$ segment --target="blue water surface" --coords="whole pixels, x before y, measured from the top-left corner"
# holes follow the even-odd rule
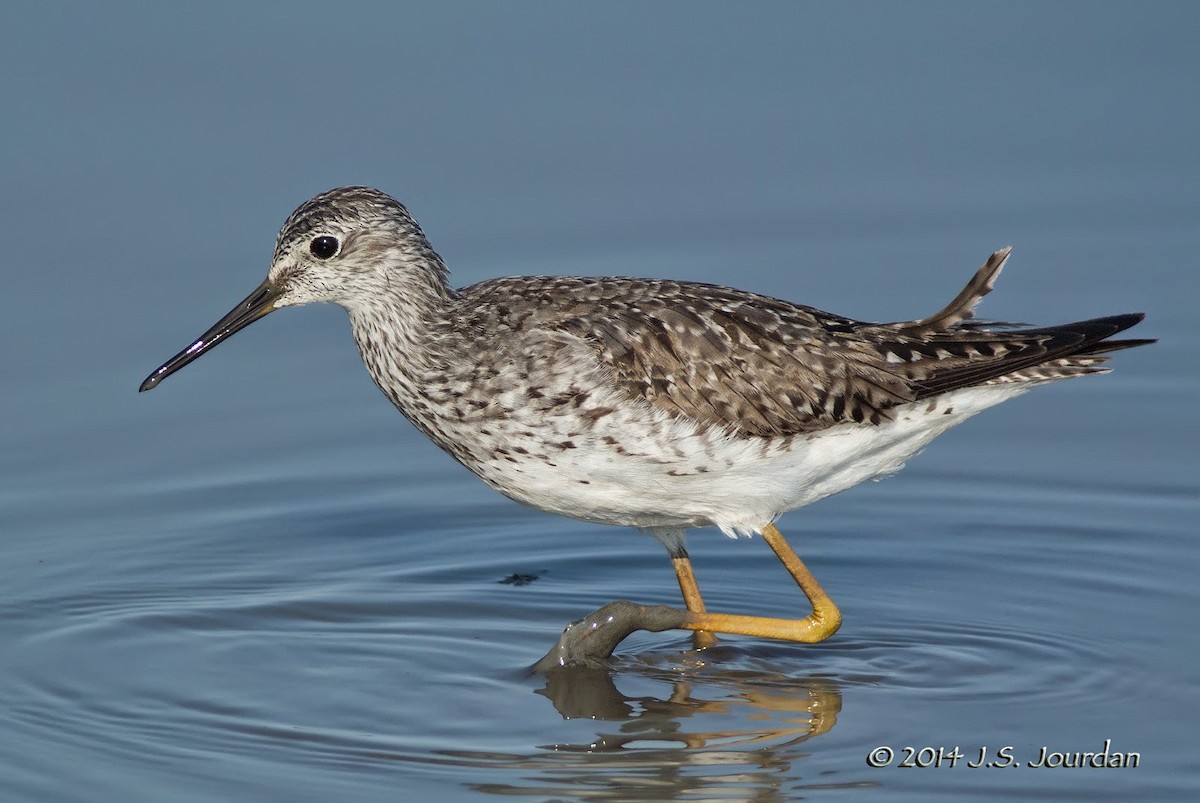
[[[0,295],[0,798],[13,801],[458,800],[513,796],[539,800],[838,800],[1197,799],[1195,722],[1200,713],[1200,575],[1195,236],[1200,218],[1198,7],[1188,4],[549,4],[295,4],[27,6],[10,10],[0,49],[5,288]],[[309,195],[348,182],[374,184],[407,202],[462,284],[511,273],[628,274],[728,283],[868,320],[916,319],[942,307],[996,247],[1017,247],[982,316],[1046,324],[1140,309],[1155,346],[1114,355],[1115,373],[1042,388],[947,433],[901,473],[785,516],[780,526],[842,608],[846,624],[830,642],[811,647],[732,637],[697,653],[685,633],[635,634],[606,668],[550,678],[525,673],[569,621],[616,597],[678,605],[674,575],[662,549],[644,534],[560,519],[502,499],[423,439],[369,383],[339,309],[312,308],[273,315],[144,396],[136,385],[262,280],[279,223]],[[688,543],[710,609],[801,616],[802,598],[763,544],[696,530]],[[1094,752],[1138,753],[1137,768],[1029,768],[1040,752]],[[1007,746],[1014,767],[966,766]],[[901,768],[907,746],[925,767]],[[895,757],[869,766],[881,746]]]

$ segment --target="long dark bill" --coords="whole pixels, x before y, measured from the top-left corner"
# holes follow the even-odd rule
[[[263,283],[193,343],[151,373],[138,388],[140,393],[154,388],[164,379],[199,357],[224,340],[275,309],[275,302],[282,293],[268,280]]]

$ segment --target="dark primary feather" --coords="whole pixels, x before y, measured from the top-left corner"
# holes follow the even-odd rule
[[[629,394],[686,418],[749,436],[782,436],[818,430],[843,422],[878,423],[891,419],[894,407],[960,388],[991,382],[1044,380],[1096,372],[1105,352],[1150,342],[1104,340],[1142,320],[1139,314],[1121,315],[1052,327],[983,329],[968,323],[977,302],[990,291],[1010,249],[996,252],[949,305],[932,317],[916,321],[884,324],[862,322],[745,291],[705,284],[620,278],[514,277],[485,282],[460,291],[477,324],[487,331],[542,329],[569,333],[594,344],[599,357]]]

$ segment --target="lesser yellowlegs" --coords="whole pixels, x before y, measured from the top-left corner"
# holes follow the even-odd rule
[[[1152,341],[1107,339],[1142,320],[1141,314],[1126,314],[1049,327],[981,326],[971,321],[976,304],[991,288],[1011,249],[996,251],[950,304],[927,319],[893,323],[863,322],[750,292],[706,284],[629,278],[509,277],[454,290],[446,267],[404,205],[376,189],[350,186],[326,192],[298,207],[281,229],[266,280],[205,334],[150,375],[140,387],[146,391],[235,332],[280,307],[330,301],[346,309],[365,365],[384,395],[425,435],[500,493],[537,508],[592,522],[630,526],[650,532],[667,548],[688,610],[617,607],[633,626],[688,628],[705,644],[717,632],[819,643],[837,631],[842,615],[773,524],[780,514],[899,468],[932,438],[977,412],[1046,382],[1105,371],[1106,353]],[[798,620],[706,612],[685,547],[685,529],[713,524],[729,535],[760,533],[809,599],[814,612]]]

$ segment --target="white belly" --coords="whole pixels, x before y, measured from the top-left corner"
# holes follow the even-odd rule
[[[727,437],[659,414],[651,435],[638,439],[633,433],[646,430],[645,407],[630,416],[616,415],[585,438],[573,437],[571,449],[528,448],[526,453],[468,466],[489,484],[509,496],[537,508],[588,521],[645,528],[684,528],[714,524],[731,536],[758,531],[781,514],[849,488],[865,480],[894,472],[934,437],[976,413],[1025,391],[1026,385],[1006,384],[961,389],[932,400],[897,408],[895,421],[880,425],[845,424],[820,432],[773,439]]]

